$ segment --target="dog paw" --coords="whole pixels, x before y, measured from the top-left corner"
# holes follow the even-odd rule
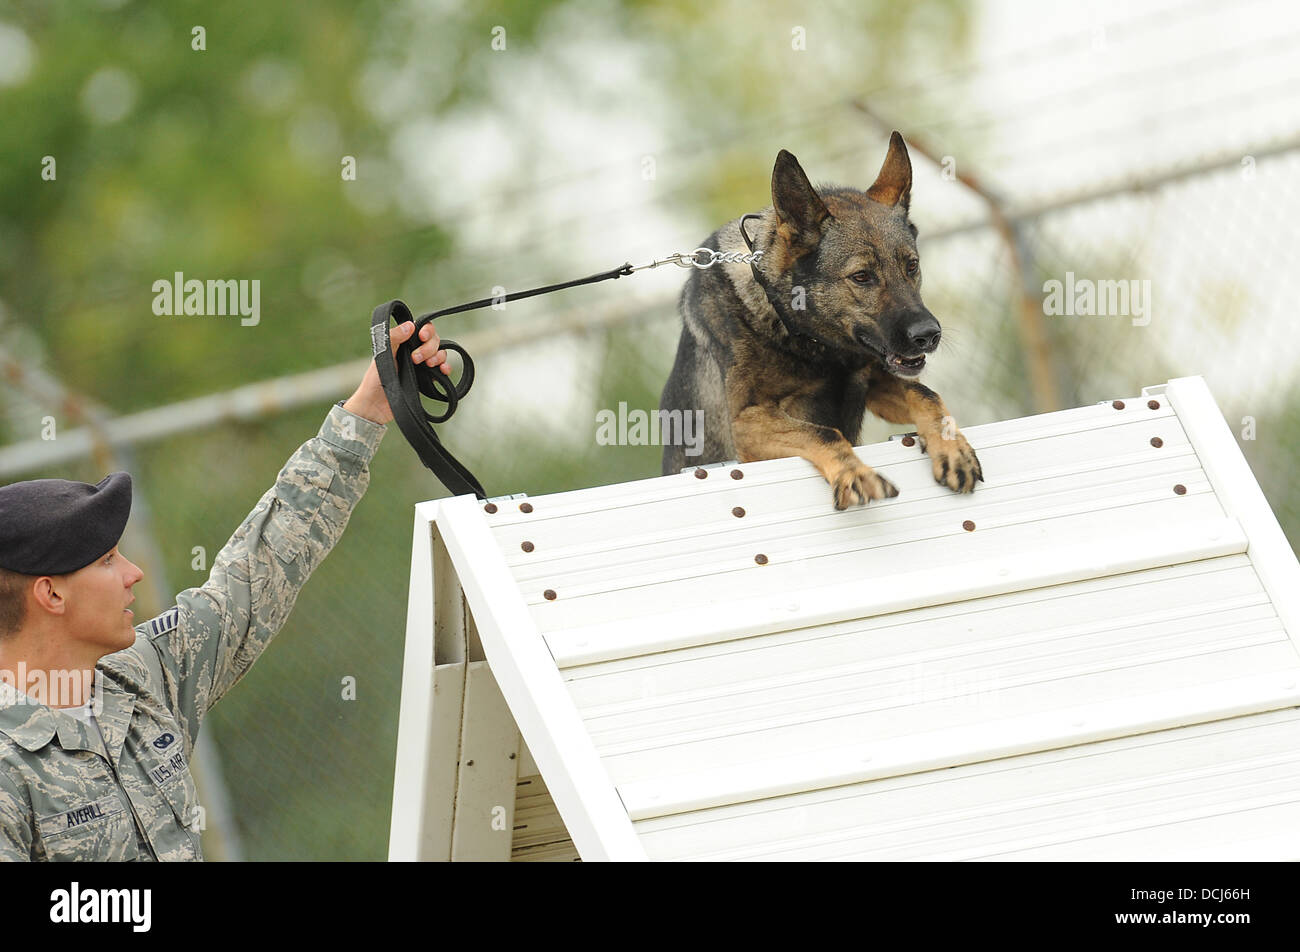
[[[870,500],[896,497],[900,492],[890,481],[881,476],[854,456],[845,460],[839,470],[830,481],[833,491],[835,508],[842,511],[852,505],[865,504]]]
[[[922,451],[931,456],[933,474],[936,481],[959,493],[974,492],[976,481],[983,482],[982,467],[974,450],[959,431],[953,439],[936,438],[929,441],[918,435],[917,440]]]

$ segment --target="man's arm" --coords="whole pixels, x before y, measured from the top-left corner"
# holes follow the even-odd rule
[[[152,637],[165,669],[173,676],[179,711],[193,740],[200,719],[246,672],[283,625],[303,585],[341,536],[353,509],[368,485],[370,460],[386,428],[334,406],[316,436],[299,448],[280,472],[273,487],[262,498],[216,557],[207,583],[180,593],[175,627]]]
[[[369,483],[369,463],[392,417],[373,361],[356,393],[341,406],[333,407],[316,437],[303,444],[282,469],[273,487],[265,494],[217,556],[206,584],[180,593],[174,624],[154,633],[145,627],[168,676],[169,698],[193,743],[202,717],[246,672],[285,622],[304,583],[340,538],[352,511]],[[435,367],[447,361],[431,325],[424,327],[414,360]],[[414,325],[407,323],[390,333],[395,348],[411,336]]]

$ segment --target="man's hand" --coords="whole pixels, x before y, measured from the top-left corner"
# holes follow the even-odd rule
[[[393,421],[393,415],[381,383],[375,363],[371,361],[361,383],[356,391],[343,405],[346,410],[375,423],[384,424]],[[424,363],[431,368],[440,368],[445,375],[451,372],[446,351],[440,349],[440,339],[431,321],[420,330],[421,344],[413,351],[412,358],[414,363]],[[410,338],[415,329],[415,323],[409,321],[390,330],[390,340],[394,354],[399,346]]]

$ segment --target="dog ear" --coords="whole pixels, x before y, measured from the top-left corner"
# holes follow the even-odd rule
[[[903,139],[899,132],[894,131],[891,136],[888,151],[876,181],[867,191],[867,196],[880,203],[891,206],[900,205],[906,213],[909,209],[911,181],[912,177],[910,159]]]
[[[773,206],[780,220],[801,235],[812,236],[819,234],[821,223],[831,215],[815,190],[795,157],[784,149],[778,153],[772,175],[772,194]]]

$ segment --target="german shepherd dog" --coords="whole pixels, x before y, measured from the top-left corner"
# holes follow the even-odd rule
[[[665,445],[662,470],[666,476],[686,467],[734,459],[745,462],[798,455],[810,461],[831,485],[836,510],[899,494],[897,488],[858,459],[854,449],[866,410],[891,423],[913,425],[922,451],[930,455],[935,480],[957,492],[971,492],[984,475],[975,452],[957,428],[940,397],[915,379],[939,344],[942,328],[921,301],[917,230],[909,219],[911,163],[901,135],[894,131],[880,174],[868,191],[838,187],[814,189],[795,157],[783,149],[777,156],[772,177],[772,202],[743,233],[744,218],[729,222],[706,240],[704,248],[745,253],[744,233],[762,255],[755,264],[724,262],[691,273],[679,301],[684,323],[675,362],[661,398],[661,411],[701,411],[704,431],[702,455],[687,460],[683,445]]]

